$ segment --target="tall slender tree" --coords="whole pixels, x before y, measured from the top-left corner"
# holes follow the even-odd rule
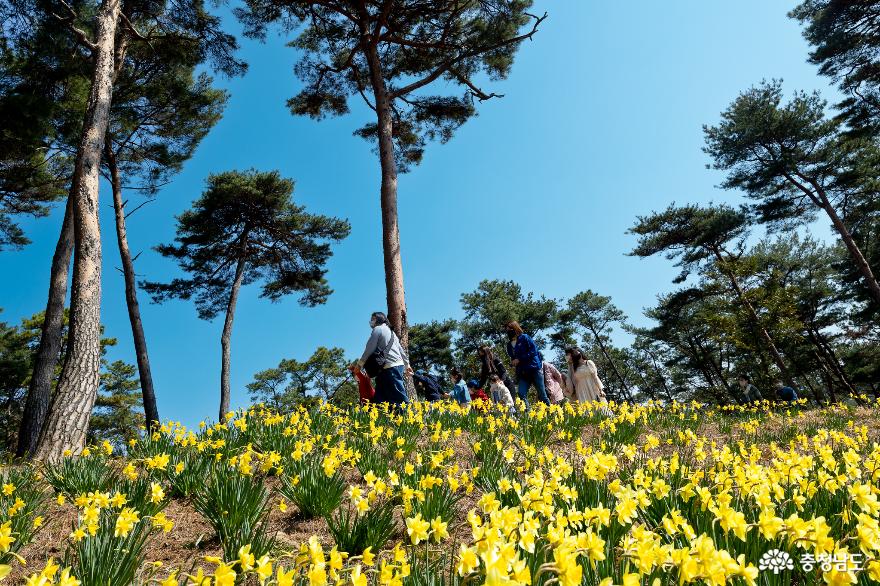
[[[161,245],[155,248],[162,255],[176,260],[181,268],[190,275],[186,278],[177,278],[168,283],[148,282],[142,284],[156,302],[177,298],[188,300],[194,298],[199,317],[209,320],[224,312],[225,319],[221,337],[221,379],[219,416],[222,421],[230,406],[231,339],[234,317],[241,286],[262,281],[261,297],[276,301],[289,294],[301,292],[300,304],[314,306],[325,302],[331,291],[325,279],[325,264],[331,255],[330,243],[344,239],[349,233],[349,223],[335,218],[310,214],[292,201],[293,181],[281,178],[278,172],[224,172],[209,176],[206,190],[189,211],[179,216],[175,244]]]
[[[615,325],[622,328],[626,325],[625,314],[613,304],[611,298],[597,294],[589,290],[577,294],[568,300],[564,310],[560,311],[559,320],[563,328],[570,327],[582,335],[586,334],[598,348],[621,386],[624,396],[631,399],[631,392],[628,384],[616,362],[612,357],[612,353],[609,348],[610,334]]]
[[[65,300],[67,293],[70,261],[72,256],[74,243],[73,216],[74,199],[68,198],[60,232],[51,263],[48,297],[41,328],[41,334],[25,401],[23,416],[20,423],[16,453],[18,457],[28,456],[34,453],[49,410],[49,405],[56,366],[60,360],[63,334]]]
[[[731,289],[747,312],[755,328],[784,378],[790,380],[789,369],[782,355],[737,276],[735,265],[744,248],[744,238],[748,229],[748,215],[742,211],[723,205],[704,207],[693,205],[677,207],[673,204],[664,211],[640,218],[630,232],[639,236],[639,243],[631,254],[642,257],[663,253],[669,258],[678,258],[676,265],[683,270],[674,282],[683,282],[692,271],[714,267],[728,280]]]
[[[145,417],[148,427],[159,421],[159,416],[145,335],[139,307],[134,263],[127,237],[127,217],[139,208],[127,212],[123,193],[125,181],[130,188],[146,192],[150,197],[191,157],[200,141],[219,119],[226,100],[226,93],[211,87],[211,79],[205,74],[193,75],[200,58],[194,47],[179,46],[164,39],[158,39],[149,46],[135,46],[128,53],[128,58],[117,64],[116,90],[110,126],[104,150],[105,173],[111,185],[117,239],[125,288],[125,296],[134,345]]]
[[[96,21],[94,40],[85,37],[81,40],[88,48],[94,61],[89,97],[77,154],[71,192],[75,249],[72,285],[70,339],[59,383],[51,401],[45,426],[42,430],[35,454],[39,459],[58,460],[66,449],[81,449],[86,437],[87,427],[99,384],[100,358],[100,319],[102,255],[98,214],[98,193],[101,159],[112,97],[112,80],[116,55],[115,40],[121,0],[103,0]]]
[[[236,11],[251,36],[264,38],[269,24],[280,23],[298,35],[292,45],[305,54],[294,69],[306,87],[287,103],[294,114],[320,118],[349,112],[348,98],[359,95],[374,113],[373,120],[356,133],[377,142],[381,173],[380,203],[383,231],[383,247],[388,315],[405,348],[408,343],[407,320],[398,218],[398,173],[421,160],[427,140],[449,141],[455,130],[476,113],[474,100],[486,100],[499,95],[479,88],[480,78],[499,79],[508,76],[516,51],[523,41],[531,39],[546,16],[530,15],[531,0],[486,0],[479,2],[404,0],[247,0],[246,7]],[[445,85],[440,95],[425,95],[430,86]],[[449,95],[449,86],[463,91],[462,96]]]
[[[771,82],[750,89],[740,95],[723,114],[719,125],[705,128],[706,152],[714,158],[714,168],[729,172],[723,187],[730,189],[740,189],[757,202],[754,207],[760,220],[769,224],[771,228],[809,221],[819,212],[824,212],[848,252],[875,304],[880,307],[880,285],[847,221],[846,215],[849,207],[867,203],[875,208],[878,197],[875,186],[880,178],[880,150],[870,141],[853,141],[841,135],[839,122],[825,118],[825,103],[817,94],[797,93],[788,104],[782,105],[782,91],[780,82]]]
[[[125,2],[77,3],[12,0],[8,3],[13,41],[42,58],[48,69],[74,87],[84,84],[92,92],[82,105],[86,115],[82,124],[64,124],[69,144],[76,144],[69,207],[53,261],[41,354],[37,361],[27,404],[34,406],[19,451],[26,453],[35,450],[33,438],[42,432],[51,448],[38,449],[40,457],[56,457],[67,447],[77,450],[84,439],[85,427],[99,382],[95,368],[95,324],[100,316],[101,255],[97,207],[98,180],[106,133],[112,116],[113,94],[121,70],[145,58],[155,66],[166,56],[178,60],[195,56],[198,64],[209,60],[224,72],[240,72],[244,66],[231,56],[236,46],[234,38],[219,31],[219,20],[206,11],[201,0],[149,3],[132,0]],[[59,410],[58,415],[45,415],[59,325],[67,286],[69,259],[73,251],[75,266],[71,299],[73,314],[70,354],[65,357],[61,380],[50,410]],[[38,43],[45,29],[62,39],[59,30],[67,31],[66,43]],[[48,417],[52,430],[42,423]],[[78,219],[79,208],[87,214]]]
[[[820,73],[833,79],[846,97],[838,106],[852,133],[861,136],[875,136],[880,129],[880,22],[877,2],[870,0],[805,0],[789,14],[804,25],[804,36],[812,47],[810,62],[819,66]]]
[[[67,23],[46,15],[38,7],[24,3],[2,3],[4,20],[14,24],[7,50],[16,54],[16,65],[8,79],[12,80],[3,99],[4,120],[17,121],[26,125],[28,134],[22,134],[23,129],[10,126],[10,136],[30,136],[32,153],[18,155],[30,158],[43,158],[52,164],[45,170],[65,191],[70,188],[81,131],[82,115],[86,108],[92,63],[86,57],[84,47]],[[60,354],[65,303],[74,241],[74,198],[68,197],[51,265],[48,298],[41,326],[42,330],[26,395],[16,451],[17,457],[34,453],[49,408],[50,395]],[[16,149],[26,143],[19,137],[9,152],[22,152]],[[39,123],[34,120],[35,112],[40,114]]]

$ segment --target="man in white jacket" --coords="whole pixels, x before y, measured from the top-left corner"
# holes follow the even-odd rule
[[[390,328],[386,315],[381,312],[374,312],[370,319],[371,334],[361,357],[358,361],[358,366],[363,367],[370,357],[377,349],[381,349],[384,353],[385,362],[381,371],[376,377],[376,391],[373,401],[400,404],[409,402],[403,378],[404,373],[413,374],[407,355],[404,351],[397,336]]]

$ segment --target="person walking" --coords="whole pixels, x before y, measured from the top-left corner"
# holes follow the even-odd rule
[[[562,402],[565,398],[563,390],[565,383],[564,375],[551,363],[546,361],[542,364],[545,387],[549,399],[552,404],[557,404]]]
[[[492,374],[497,374],[501,380],[508,389],[515,389],[514,384],[512,380],[509,376],[502,360],[494,355],[494,353],[490,346],[484,344],[478,348],[478,356],[481,367],[480,376],[478,380],[481,388],[486,388]]]
[[[374,312],[370,318],[371,334],[367,342],[363,353],[357,364],[360,368],[364,368],[369,376],[375,377],[376,387],[373,403],[389,403],[395,405],[407,404],[409,400],[404,383],[404,372],[412,375],[412,370],[409,364],[409,360],[401,345],[398,337],[391,329],[385,314],[381,312]]]
[[[506,330],[508,337],[507,351],[516,370],[518,382],[518,394],[524,403],[528,404],[527,398],[529,388],[534,385],[540,401],[549,404],[549,400],[545,389],[541,356],[535,343],[529,335],[525,334],[519,323],[515,321],[511,321],[506,324]]]
[[[568,348],[565,353],[568,366],[568,373],[565,379],[565,383],[569,393],[577,402],[607,402],[604,390],[604,385],[599,377],[595,363],[588,359],[578,348]]]

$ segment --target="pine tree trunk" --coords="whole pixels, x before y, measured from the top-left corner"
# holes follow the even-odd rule
[[[722,365],[715,361],[712,351],[706,348],[700,340],[695,340],[694,343],[700,352],[701,353],[704,364],[708,365],[710,372],[717,376],[722,387],[726,390],[728,395],[734,396],[733,390],[729,384],[722,369]]]
[[[816,193],[811,192],[808,187],[789,175],[785,177],[802,191],[819,207],[825,211],[847,249],[863,279],[866,286],[875,302],[880,306],[880,285],[870,266],[848,228],[838,214],[831,202],[825,190],[819,182],[803,175],[798,175],[811,186]]]
[[[127,239],[126,219],[122,195],[122,185],[115,154],[110,147],[109,138],[105,146],[105,156],[111,177],[117,239],[125,285],[125,298],[132,332],[144,409],[148,432],[160,421],[151,372],[148,350],[137,299],[136,276]]]
[[[695,340],[691,338],[685,338],[687,345],[691,352],[692,356],[696,362],[699,370],[703,377],[706,381],[711,391],[722,405],[727,403],[726,399],[723,393],[719,391],[712,374],[711,370],[707,368],[705,358],[705,353]],[[721,384],[730,391],[722,377]]]
[[[620,382],[627,400],[632,401],[632,396],[628,385],[609,354],[597,331],[590,325],[590,329],[601,351],[608,363],[611,367],[616,377]]]
[[[723,387],[727,390],[728,394],[733,394],[733,390],[729,384],[723,370],[723,366],[720,361],[716,361],[711,351],[698,343],[704,357],[704,359],[709,366],[712,372],[717,376]]]
[[[381,69],[381,63],[375,43],[364,41],[377,115],[379,152],[381,171],[381,181],[380,200],[383,234],[383,253],[386,289],[387,315],[392,329],[397,333],[404,351],[408,351],[408,326],[398,220],[397,197],[397,169],[394,151],[392,105]],[[408,396],[414,400],[417,396],[411,375],[406,373],[404,378]]]
[[[38,459],[57,461],[67,449],[77,453],[83,448],[90,417],[99,386],[101,324],[100,320],[102,252],[101,248],[98,201],[101,159],[108,122],[113,89],[114,43],[120,4],[119,0],[104,0],[97,18],[93,73],[88,103],[76,159],[74,187],[69,196],[74,200],[74,228],[75,246],[68,348],[57,389],[52,399],[46,423],[39,440],[35,455]]]
[[[673,395],[666,381],[665,373],[663,371],[659,366],[657,360],[655,356],[652,352],[646,350],[646,352],[650,358],[655,369],[659,374],[659,376],[662,386],[667,397],[670,402],[674,401]]]
[[[827,389],[827,393],[832,397],[835,397],[834,386],[834,378],[832,372],[832,370],[827,363],[827,357],[823,356],[815,347],[811,350],[820,370],[820,375],[824,380]],[[813,391],[817,404],[821,405],[822,401],[816,391]],[[836,398],[834,398],[832,402],[836,402]]]
[[[408,337],[404,286],[400,244],[397,203],[397,172],[393,140],[393,122],[391,105],[378,63],[371,63],[371,75],[376,102],[381,179],[380,201],[383,233],[383,249],[388,317],[392,327],[400,336],[402,344],[408,345]]]
[[[246,256],[243,252],[238,261],[234,280],[230,294],[221,339],[221,391],[219,417],[218,421],[223,422],[226,414],[230,408],[230,391],[231,353],[231,340],[234,316],[237,300],[243,279]],[[242,238],[243,250],[247,248],[246,236]]]
[[[788,384],[794,384],[789,371],[782,356],[769,333],[761,324],[755,308],[746,296],[735,275],[732,271],[725,267],[726,262],[717,248],[713,248],[712,250],[718,262],[718,267],[728,279],[737,297],[746,309],[754,325],[767,347],[782,376]]]
[[[47,305],[45,311],[40,340],[35,359],[34,368],[26,400],[19,432],[16,453],[16,457],[26,457],[34,454],[49,408],[52,383],[62,344],[64,309],[66,299],[70,264],[74,243],[73,216],[73,199],[68,197],[60,234],[52,261]]]
[[[828,200],[823,197],[824,201],[824,208],[827,214],[830,218],[834,227],[839,234],[856,265],[864,280],[865,284],[876,303],[880,306],[880,286],[869,264],[858,246],[849,230]]]
[[[837,372],[846,392],[854,396],[858,394],[849,377],[846,373],[837,354],[831,345],[818,329],[813,333],[819,346],[823,349],[826,356],[833,369]]]

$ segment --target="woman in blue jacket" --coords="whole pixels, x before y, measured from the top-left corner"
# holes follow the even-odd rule
[[[518,396],[527,403],[528,390],[530,386],[534,386],[540,400],[546,404],[550,403],[546,392],[543,375],[542,359],[535,343],[529,335],[525,334],[519,323],[515,321],[511,321],[506,324],[506,329],[508,337],[507,351],[516,370],[518,382]]]

